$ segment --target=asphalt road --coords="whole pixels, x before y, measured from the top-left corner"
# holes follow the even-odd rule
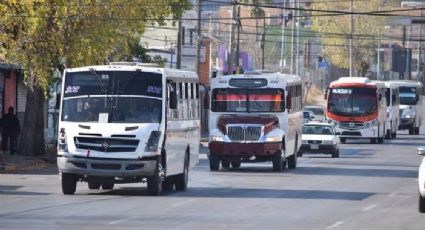
[[[272,172],[271,163],[251,164],[242,164],[241,169],[215,172],[210,172],[205,153],[195,169],[191,172],[188,192],[169,192],[160,197],[151,197],[147,195],[145,184],[133,184],[117,185],[115,190],[89,190],[86,183],[79,183],[75,196],[64,196],[61,192],[59,179],[54,169],[32,174],[16,174],[0,175],[0,229],[245,229],[412,229],[425,230],[425,215],[418,213],[417,202],[417,173],[421,158],[415,154],[417,146],[425,144],[425,135],[409,136],[400,134],[396,140],[386,140],[384,144],[367,144],[361,141],[350,141],[341,147],[341,157],[335,160],[326,155],[304,155],[298,162],[298,168],[280,173]]]

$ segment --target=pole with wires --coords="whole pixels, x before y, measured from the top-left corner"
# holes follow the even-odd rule
[[[283,1],[282,18],[282,30],[281,35],[282,33],[281,50],[280,56],[281,64],[281,72],[283,73],[284,66],[285,62],[284,61],[285,43],[285,16],[286,0]]]
[[[196,71],[199,79],[201,73],[200,72],[200,63],[201,45],[202,41],[201,28],[201,18],[202,4],[202,0],[197,0],[198,7],[197,10],[197,18],[198,16],[197,23],[197,32],[196,55],[196,62],[195,60],[196,66]]]
[[[353,13],[353,0],[351,0],[350,3],[350,13],[351,11],[350,18],[350,32],[349,43],[350,41],[349,48],[349,76],[352,77],[353,75],[353,33],[354,29],[353,20],[354,22]]]

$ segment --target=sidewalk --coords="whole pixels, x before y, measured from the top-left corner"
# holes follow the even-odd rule
[[[44,156],[45,157],[37,157],[25,156],[15,155],[1,154],[0,152],[0,173],[18,173],[33,170],[43,169],[53,167],[57,164],[56,163]]]

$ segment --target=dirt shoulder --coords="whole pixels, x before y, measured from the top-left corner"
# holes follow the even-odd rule
[[[34,157],[14,155],[13,156],[9,155],[4,155],[0,155],[0,173],[22,173],[31,171],[44,170],[55,168],[56,164],[55,160],[45,157]]]

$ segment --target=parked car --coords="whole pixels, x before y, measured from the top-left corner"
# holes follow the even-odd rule
[[[304,111],[308,111],[313,113],[314,117],[312,120],[323,122],[326,120],[325,111],[324,107],[319,105],[315,106],[306,106],[304,107]]]
[[[303,111],[303,124],[306,123],[307,123],[313,120],[315,117],[313,113],[314,112],[308,111]]]
[[[425,213],[425,157],[422,160],[422,162],[419,169],[418,179],[419,185],[419,194],[418,196],[419,212],[424,213]],[[425,156],[425,151],[425,147],[420,147],[419,149],[418,147],[417,153],[422,156]]]
[[[301,156],[305,153],[310,153],[315,154],[320,153],[327,154],[331,154],[333,158],[339,158],[339,139],[333,125],[325,123],[319,123],[315,122],[313,123],[308,123],[303,125],[302,144],[297,156]]]

